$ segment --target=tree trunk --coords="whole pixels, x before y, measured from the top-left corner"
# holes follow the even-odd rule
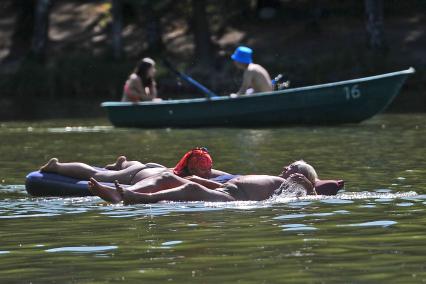
[[[112,50],[114,59],[120,59],[122,56],[122,29],[123,25],[122,20],[122,5],[121,0],[112,0],[112,18],[113,16],[112,25],[112,39],[111,37],[112,45]]]
[[[323,13],[322,8],[320,1],[321,0],[313,0],[309,1],[310,6],[309,9],[309,16],[307,25],[308,29],[309,30],[314,33],[320,33],[321,31],[320,19]]]
[[[12,3],[17,11],[16,21],[15,19],[14,29],[12,37],[12,41],[10,49],[9,54],[6,60],[15,60],[27,55],[31,48],[31,42],[33,34],[34,29],[35,13],[35,0],[16,0]]]
[[[385,39],[384,34],[384,28],[383,5],[383,0],[365,0],[365,7],[367,20],[366,21],[366,30],[367,28],[369,46],[373,49],[378,50],[382,50],[387,48]]]
[[[146,2],[142,7],[141,15],[146,17],[146,39],[148,46],[148,52],[152,53],[152,52],[156,53],[161,52],[164,48],[162,37],[162,29],[161,25],[160,18],[154,8],[152,7],[153,3],[151,2]]]
[[[50,0],[37,0],[35,8],[34,34],[33,35],[31,50],[32,54],[37,58],[43,60],[46,55],[46,49],[48,41],[49,18],[50,4]]]
[[[208,17],[206,11],[206,0],[192,0],[192,26],[194,37],[195,51],[195,55],[196,61],[205,66],[210,65],[213,61],[213,46],[211,38],[211,34],[209,26]]]

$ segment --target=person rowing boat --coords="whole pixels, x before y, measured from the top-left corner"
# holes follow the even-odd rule
[[[231,58],[234,62],[234,65],[239,69],[244,71],[243,77],[243,81],[239,90],[235,94],[231,94],[231,97],[235,97],[240,95],[263,92],[269,92],[273,90],[272,82],[269,74],[265,68],[258,64],[253,63],[252,55],[254,51],[250,48],[245,46],[241,46],[236,49]]]

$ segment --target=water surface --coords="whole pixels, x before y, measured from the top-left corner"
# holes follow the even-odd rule
[[[358,125],[253,129],[161,129],[157,130],[115,129],[104,120],[60,120],[36,122],[0,123],[0,235],[0,279],[5,283],[45,283],[62,282],[97,283],[127,281],[151,283],[176,282],[223,283],[238,282],[249,283],[306,282],[407,283],[421,283],[426,281],[425,258],[426,194],[425,171],[426,115],[383,115]],[[205,203],[166,203],[133,206],[109,205],[94,197],[76,198],[32,198],[26,194],[23,185],[25,175],[54,155],[64,161],[81,161],[96,165],[105,165],[123,153],[130,158],[173,166],[188,149],[195,146],[207,146],[213,155],[215,167],[234,173],[255,173],[278,174],[284,164],[303,158],[316,167],[322,178],[344,178],[347,189],[335,197],[310,197],[299,199],[281,197],[262,202]]]

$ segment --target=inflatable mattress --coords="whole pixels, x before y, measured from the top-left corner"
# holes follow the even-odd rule
[[[88,189],[88,181],[80,180],[52,173],[43,173],[39,171],[35,171],[27,174],[25,185],[28,193],[33,196],[54,196],[59,197],[82,196],[90,196],[92,195]],[[316,190],[318,194],[325,195],[335,195],[338,191],[344,187],[344,182],[341,180],[322,180],[316,182]],[[106,185],[115,186],[110,183],[101,183]]]

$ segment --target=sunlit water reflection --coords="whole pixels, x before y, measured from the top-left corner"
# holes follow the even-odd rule
[[[0,235],[0,278],[4,283],[95,282],[131,281],[152,283],[175,282],[227,283],[240,281],[246,283],[369,282],[414,283],[426,281],[424,258],[426,241],[424,234],[426,195],[424,147],[426,140],[426,115],[384,115],[359,125],[314,128],[304,127],[260,129],[166,129],[156,130],[114,129],[103,120],[83,121],[49,121],[38,123],[4,123],[0,125],[0,182]],[[213,155],[216,167],[235,173],[278,173],[284,163],[301,158],[313,163],[322,178],[345,178],[346,190],[333,197],[277,197],[261,202],[238,202],[220,203],[204,202],[144,204],[129,206],[109,205],[96,197],[72,198],[35,198],[27,196],[23,184],[25,175],[53,155],[65,160],[80,160],[96,165],[104,165],[123,153],[131,158],[163,163],[172,166],[187,149],[199,145],[208,146]]]

